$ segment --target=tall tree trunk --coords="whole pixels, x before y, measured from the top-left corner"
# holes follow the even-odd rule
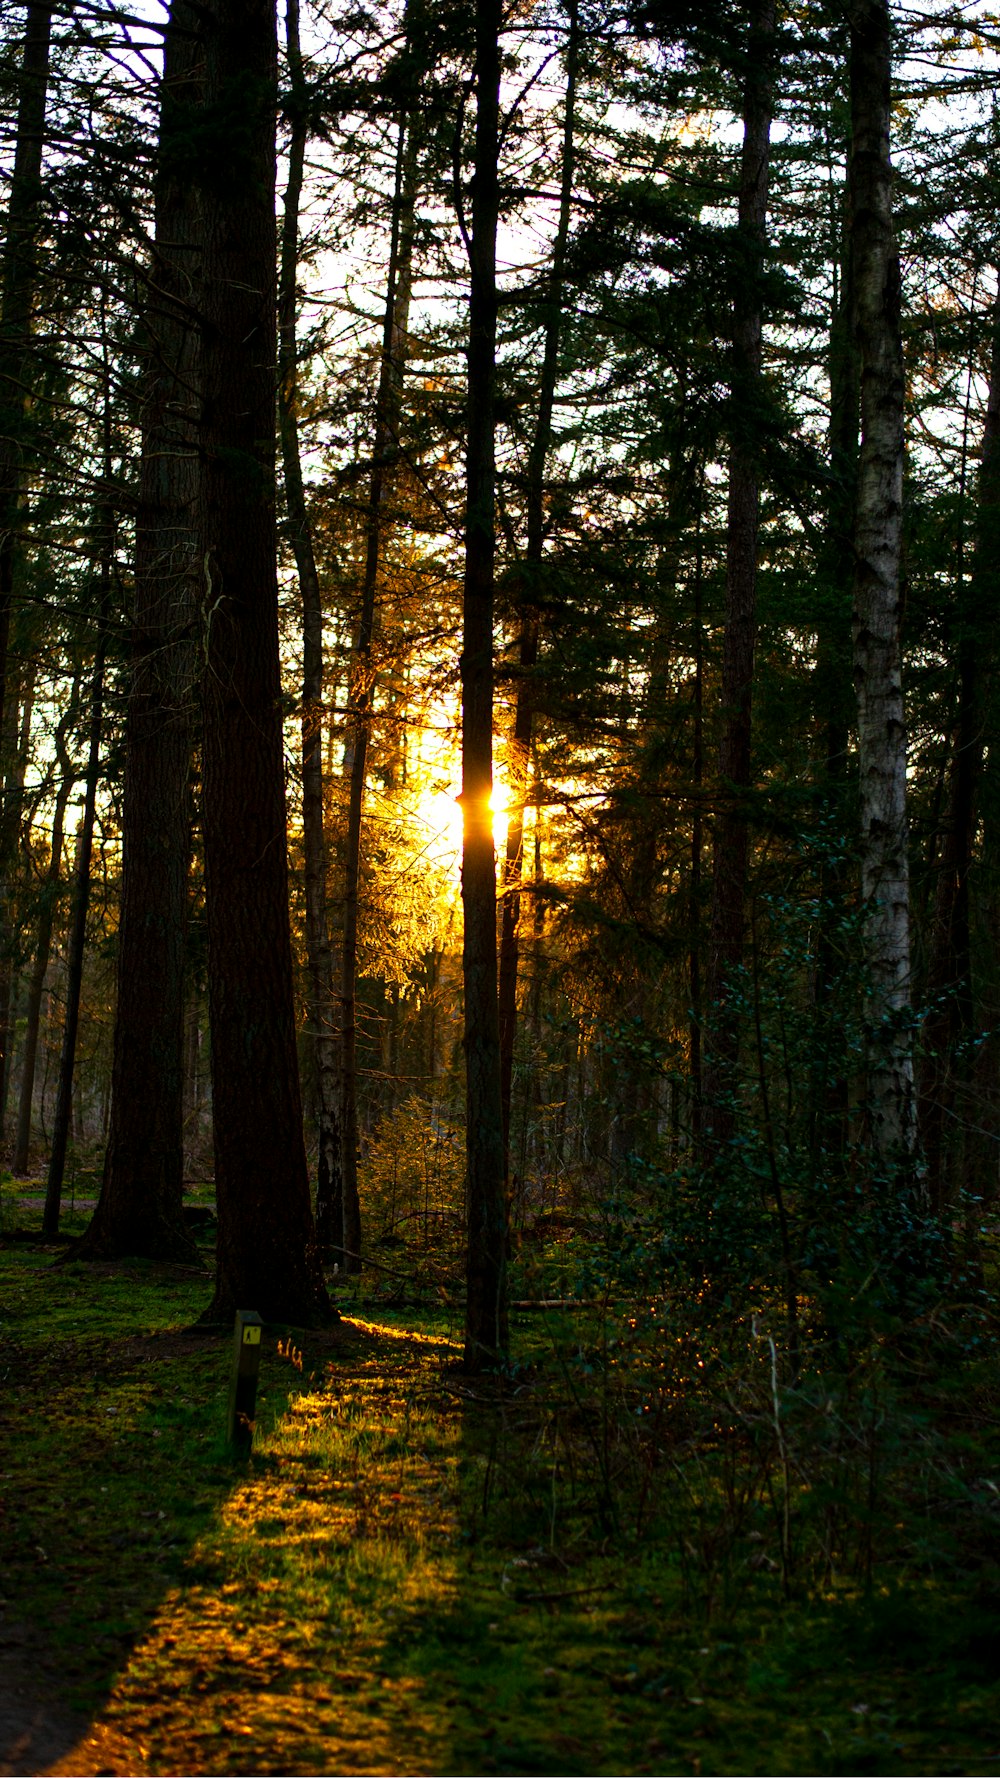
[[[197,525],[199,344],[196,307],[201,251],[199,194],[184,163],[184,144],[199,98],[201,48],[194,0],[174,0],[166,38],[155,198],[155,240],[144,305],[146,373],[132,633],[132,674],[126,722],[122,884],[109,1136],[100,1201],[78,1251],[92,1256],[132,1253],[161,1258],[194,1257],[194,1247],[183,1226],[183,1052],[186,918],[191,841],[190,781],[193,707],[197,684],[200,575]]]
[[[924,1063],[920,1085],[920,1120],[931,1206],[939,1213],[949,1208],[961,1179],[965,1121],[962,1098],[969,1099],[973,1057],[961,1046],[973,1036],[974,1020],[969,884],[975,838],[977,793],[983,767],[982,682],[993,663],[992,629],[996,607],[997,554],[1000,532],[1000,294],[994,306],[990,381],[983,434],[976,520],[975,552],[970,583],[960,580],[956,598],[958,704],[953,734],[943,846],[936,894],[928,975],[929,1010],[923,1032]]]
[[[830,480],[825,545],[819,564],[820,590],[813,689],[820,734],[826,812],[833,825],[820,859],[819,906],[815,977],[816,1042],[809,1100],[809,1144],[813,1171],[840,1165],[846,1152],[849,1097],[849,1059],[834,997],[847,884],[846,862],[841,852],[849,729],[854,700],[851,682],[850,618],[854,578],[854,536],[859,444],[860,365],[857,347],[851,185],[846,181],[839,242],[834,251],[840,267],[837,298],[832,316],[829,354],[830,422],[829,432]]]
[[[206,582],[203,801],[218,1239],[213,1319],[230,1317],[237,1306],[254,1307],[266,1318],[308,1323],[331,1313],[315,1247],[298,1078],[289,918],[276,556],[275,474],[276,330],[275,123],[277,43],[273,0],[214,0],[202,8],[205,36],[205,134],[201,143],[204,216],[202,490],[202,559]]]
[[[103,722],[104,680],[107,648],[111,571],[111,546],[109,541],[101,570],[101,589],[96,649],[91,687],[89,737],[83,816],[78,839],[67,969],[66,1003],[43,1221],[43,1234],[50,1239],[58,1234],[66,1155],[72,1120],[73,1086],[90,892],[90,875]]]
[[[76,716],[76,686],[56,730],[54,745],[61,774],[54,804],[49,864],[41,890],[35,950],[28,986],[26,1021],[19,1092],[18,1117],[13,1168],[15,1174],[26,1174],[29,1162],[33,1097],[42,1001],[51,948],[51,942],[61,875],[65,812],[78,776],[67,753],[66,736]]]
[[[462,660],[463,954],[466,1084],[467,1301],[464,1362],[473,1373],[500,1360],[508,1344],[503,1118],[500,1078],[496,921],[496,875],[490,800],[492,791],[495,415],[497,313],[496,250],[499,204],[498,171],[501,7],[498,0],[476,0],[476,122],[470,256],[466,478],[466,523]]]
[[[334,986],[327,903],[328,850],[324,825],[323,740],[323,615],[321,593],[302,476],[298,424],[298,368],[296,329],[299,211],[308,128],[308,99],[300,44],[298,0],[286,0],[286,39],[291,97],[291,125],[279,276],[279,359],[278,410],[288,522],[300,588],[303,634],[303,666],[301,727],[304,866],[308,976],[308,1017],[315,1062],[318,1149],[315,1212],[317,1241],[321,1254],[330,1254],[343,1265],[343,1179],[342,1175],[338,1053],[333,1026]]]
[[[574,169],[574,138],[578,43],[578,0],[567,0],[568,33],[559,214],[544,296],[546,311],[537,418],[527,465],[526,505],[527,535],[521,587],[522,605],[517,646],[519,671],[513,729],[508,754],[511,801],[503,869],[499,966],[499,1020],[501,1086],[506,1180],[510,1172],[510,1129],[514,1046],[516,1033],[520,911],[524,823],[533,722],[534,688],[533,677],[539,645],[538,580],[544,555],[544,503],[546,466],[550,447],[562,317],[564,267],[571,217]]]
[[[902,513],[904,376],[900,334],[900,273],[891,202],[890,131],[890,26],[888,0],[856,0],[851,9],[851,200],[861,381],[861,437],[855,531],[854,676],[858,701],[862,883],[866,972],[867,1108],[869,1139],[877,1170],[907,1191],[913,1186],[916,1156],[916,1122],[909,1004],[910,988],[909,886],[906,810],[906,738],[901,680],[899,563]]]
[[[726,612],[721,689],[724,723],[718,758],[722,801],[713,836],[713,902],[707,992],[711,1023],[703,1070],[703,1120],[714,1146],[726,1143],[734,1129],[732,1096],[738,1051],[738,1024],[730,1000],[731,979],[743,958],[749,840],[745,795],[751,784],[751,732],[756,619],[759,483],[757,432],[762,396],[762,322],[760,278],[767,214],[776,0],[757,0],[751,14],[744,99],[744,124],[737,231],[741,255],[734,316],[726,571]]]
[[[0,267],[0,735],[4,730],[12,604],[17,553],[16,537],[24,476],[26,399],[33,382],[30,360],[31,317],[37,282],[38,237],[42,191],[42,166],[53,7],[48,0],[30,0],[27,10],[19,78],[15,154],[7,211],[5,239]],[[7,904],[12,851],[7,821],[0,828],[0,876]],[[0,1021],[0,1080],[5,1080],[9,1069],[9,1016]],[[9,909],[5,906],[4,930],[0,934],[0,945],[9,961],[11,944]]]
[[[367,517],[365,563],[357,640],[353,660],[350,699],[350,786],[346,845],[341,984],[342,1032],[343,1241],[346,1269],[357,1272],[361,1263],[361,1225],[358,1180],[357,1031],[357,968],[359,897],[363,814],[369,737],[374,697],[373,649],[384,496],[389,475],[398,456],[398,429],[401,410],[411,289],[418,161],[417,113],[415,107],[400,119],[383,333],[383,345],[377,396]]]

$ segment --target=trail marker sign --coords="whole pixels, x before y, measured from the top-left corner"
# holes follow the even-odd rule
[[[228,1437],[231,1444],[242,1451],[249,1452],[253,1440],[263,1324],[260,1315],[254,1310],[237,1310],[235,1315],[234,1344],[229,1396]]]

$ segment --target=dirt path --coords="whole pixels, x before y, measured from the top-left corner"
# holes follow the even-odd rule
[[[74,1715],[60,1702],[58,1676],[47,1672],[44,1655],[19,1626],[0,1625],[0,1778],[48,1778],[48,1774],[88,1778],[95,1774],[108,1774],[118,1778],[139,1778],[145,1770],[140,1749],[109,1726],[89,1723],[85,1717]]]

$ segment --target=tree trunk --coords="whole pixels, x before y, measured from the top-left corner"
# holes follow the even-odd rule
[[[27,393],[31,388],[30,344],[32,304],[36,294],[39,219],[42,193],[42,167],[53,6],[44,0],[29,0],[19,76],[15,155],[7,209],[5,238],[0,269],[0,734],[3,734],[18,519],[22,495]],[[12,853],[5,821],[0,839],[0,878],[6,886]],[[0,1026],[0,1081],[6,1078],[9,1066],[8,1018]],[[11,937],[9,911],[0,943],[9,955]]]
[[[767,216],[776,0],[757,0],[751,15],[744,107],[744,128],[739,196],[738,235],[741,252],[734,316],[726,571],[726,612],[721,691],[724,721],[718,761],[722,801],[713,835],[713,898],[707,994],[711,1023],[703,1070],[703,1122],[715,1148],[730,1140],[734,1129],[733,1096],[738,1048],[738,1024],[731,1002],[732,977],[743,958],[749,843],[746,796],[751,784],[751,730],[755,642],[759,491],[757,432],[762,394],[762,324],[760,277]]]
[[[66,1003],[43,1221],[43,1234],[51,1240],[58,1234],[66,1153],[71,1128],[73,1084],[90,892],[90,874],[103,721],[104,679],[107,648],[111,567],[110,544],[102,566],[99,623],[91,690],[89,742],[83,817],[78,840],[67,970]]]
[[[19,1092],[18,1119],[13,1166],[14,1174],[25,1175],[29,1164],[33,1095],[42,1002],[51,949],[51,942],[61,875],[65,814],[77,777],[66,750],[66,735],[76,715],[75,686],[74,694],[57,727],[54,746],[62,775],[54,803],[50,858],[41,892],[35,950],[28,986],[26,1021]]]
[[[983,766],[982,682],[992,665],[992,626],[996,609],[997,547],[1000,537],[1000,295],[994,308],[990,381],[983,435],[976,521],[975,553],[970,584],[959,583],[956,601],[958,705],[952,743],[944,837],[935,904],[928,975],[929,1009],[923,1032],[924,1063],[920,1085],[920,1119],[931,1205],[939,1214],[951,1205],[961,1182],[965,1123],[981,1120],[967,1115],[973,1062],[968,1046],[975,1024],[970,925],[969,878],[975,839],[977,793]]]
[[[536,584],[544,557],[544,511],[545,473],[550,445],[562,317],[564,263],[571,218],[574,169],[574,136],[578,41],[578,0],[568,0],[568,34],[559,215],[545,291],[546,316],[537,419],[527,466],[526,506],[527,538],[521,588],[522,604],[517,648],[519,669],[513,730],[508,753],[511,801],[503,869],[499,963],[499,1030],[505,1173],[509,1191],[511,1102],[517,1013],[517,988],[524,819],[533,723],[534,686],[532,677],[537,661],[539,630]]]
[[[916,1127],[909,1001],[910,987],[909,893],[906,809],[906,738],[901,681],[899,563],[902,513],[904,376],[900,335],[900,274],[891,203],[890,130],[890,24],[887,0],[857,0],[851,10],[851,200],[861,382],[861,434],[856,515],[853,638],[854,679],[858,702],[862,884],[866,973],[867,1113],[869,1140],[877,1171],[907,1190],[913,1185],[916,1155]]]
[[[361,1225],[358,1186],[357,1029],[357,966],[359,895],[363,812],[374,688],[372,653],[375,631],[376,597],[386,481],[397,455],[412,277],[412,259],[417,189],[417,130],[415,109],[400,119],[381,363],[376,406],[362,597],[350,695],[350,787],[346,845],[341,994],[342,1022],[343,1235],[346,1269],[357,1272],[361,1263]]]
[[[131,1253],[157,1258],[193,1258],[195,1249],[183,1226],[183,1048],[187,899],[190,856],[192,719],[198,667],[197,621],[201,578],[197,528],[199,344],[195,306],[201,254],[199,195],[183,163],[184,139],[199,99],[198,14],[191,0],[174,0],[166,39],[155,204],[155,242],[145,296],[146,381],[132,635],[132,675],[126,722],[122,884],[110,1125],[100,1202],[77,1252],[95,1257]]]
[[[218,1237],[215,1293],[208,1317],[229,1319],[237,1307],[255,1308],[266,1318],[307,1324],[331,1312],[316,1252],[304,1142],[297,1062],[289,922],[281,690],[278,631],[275,510],[276,298],[275,160],[276,32],[272,0],[214,0],[202,10],[205,34],[205,135],[201,147],[204,214],[202,492],[201,558],[206,584],[203,801]]]
[[[503,1120],[500,1077],[496,921],[496,876],[490,801],[492,788],[495,421],[494,416],[497,314],[496,249],[499,203],[498,169],[501,7],[498,0],[476,0],[476,123],[470,254],[471,273],[468,353],[467,496],[462,658],[463,956],[466,1082],[467,1213],[468,1227],[465,1365],[473,1373],[500,1360],[508,1344]]]
[[[298,0],[286,0],[286,38],[291,97],[291,125],[279,279],[279,422],[288,523],[300,587],[303,633],[303,667],[301,727],[304,872],[308,974],[308,1018],[315,1060],[318,1151],[315,1208],[317,1242],[320,1252],[343,1264],[343,1200],[338,1055],[333,1026],[334,985],[327,905],[328,851],[324,826],[323,739],[323,617],[321,593],[302,476],[298,426],[298,371],[296,329],[299,209],[308,129],[308,100],[300,45]]]
[[[826,816],[832,827],[820,858],[815,981],[816,1040],[809,1099],[809,1146],[813,1173],[842,1166],[848,1145],[849,1061],[842,1025],[838,1022],[834,992],[842,943],[847,871],[841,849],[850,718],[852,713],[850,618],[854,576],[854,537],[859,441],[860,367],[857,346],[851,187],[847,181],[841,225],[839,289],[832,317],[829,357],[830,409],[830,484],[825,545],[820,562],[820,598],[817,616],[817,652],[812,684],[819,727]]]

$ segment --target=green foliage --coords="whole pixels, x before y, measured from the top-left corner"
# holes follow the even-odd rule
[[[366,1146],[359,1181],[366,1241],[377,1250],[398,1249],[409,1267],[457,1265],[463,1230],[465,1160],[464,1130],[449,1118],[441,1105],[412,1094],[388,1114]]]

